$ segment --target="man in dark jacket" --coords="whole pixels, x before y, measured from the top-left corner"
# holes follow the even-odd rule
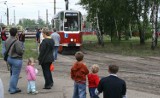
[[[118,72],[119,68],[117,65],[109,65],[108,71],[110,74],[109,76],[101,79],[96,92],[94,93],[98,93],[96,94],[103,92],[103,98],[126,98],[126,85],[125,81],[117,77],[116,73]]]

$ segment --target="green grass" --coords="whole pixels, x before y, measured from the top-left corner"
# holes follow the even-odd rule
[[[158,45],[156,49],[155,50],[151,50],[151,39],[147,40],[145,43],[145,45],[140,45],[139,38],[135,37],[131,38],[132,39],[125,41],[127,40],[123,40],[119,42],[117,41],[112,42],[111,44],[110,40],[111,39],[107,36],[104,37],[105,46],[103,47],[98,45],[97,42],[97,38],[95,41],[95,37],[97,36],[89,35],[87,36],[83,36],[84,43],[83,46],[84,49],[98,52],[119,54],[123,55],[134,56],[138,56],[142,57],[147,56],[160,56],[160,42],[158,42]]]
[[[94,35],[86,35],[88,36],[83,36],[84,43],[83,44],[83,49],[93,51],[105,53],[111,53],[124,55],[133,56],[142,56],[140,57],[147,56],[160,56],[160,42],[158,42],[158,45],[156,49],[155,50],[151,50],[151,40],[147,40],[145,44],[146,45],[140,45],[139,40],[139,38],[135,37],[134,37],[131,39],[127,41],[125,40],[123,40],[120,42],[115,41],[111,43],[110,40],[109,36],[104,36],[105,45],[106,46],[102,47],[97,44],[97,37]],[[35,39],[26,39],[25,44],[25,50],[23,58],[26,59],[30,57],[32,57],[36,59],[38,58],[38,54],[36,48],[36,44]],[[1,54],[0,57],[2,58]],[[1,47],[1,43],[0,46]],[[1,48],[0,49],[1,52]]]
[[[27,41],[26,39],[25,46],[24,59],[31,57],[35,58],[36,60],[38,57],[38,52],[37,51],[35,39],[28,39]]]

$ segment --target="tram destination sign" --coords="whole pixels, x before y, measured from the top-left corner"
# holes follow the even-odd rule
[[[76,13],[67,13],[64,15],[69,16],[78,16],[78,14]]]

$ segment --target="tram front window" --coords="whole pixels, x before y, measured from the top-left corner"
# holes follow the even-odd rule
[[[78,21],[78,13],[71,13],[67,12],[69,13],[65,13],[65,17],[64,30],[67,31],[78,31],[79,30]]]

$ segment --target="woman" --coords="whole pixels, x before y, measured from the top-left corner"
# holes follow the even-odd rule
[[[50,32],[47,28],[43,28],[42,33],[44,38],[41,44],[40,45],[40,51],[39,49],[40,53],[38,59],[39,60],[39,64],[41,65],[44,77],[45,83],[43,90],[44,89],[51,89],[52,85],[53,87],[53,82],[52,75],[50,70],[50,66],[54,60],[53,53],[54,47],[54,43],[53,38],[52,40],[50,36]]]
[[[15,42],[14,43],[11,47],[8,54],[9,55],[7,61],[10,66],[11,74],[9,86],[9,90],[8,90],[10,94],[13,94],[21,92],[21,91],[17,86],[19,78],[20,73],[22,66],[22,58],[24,51],[22,46],[22,42],[18,41],[16,37],[17,33],[17,29],[15,28],[11,28],[9,32],[10,32],[10,37],[6,40],[5,44],[6,50],[8,50],[11,44],[11,43]]]

